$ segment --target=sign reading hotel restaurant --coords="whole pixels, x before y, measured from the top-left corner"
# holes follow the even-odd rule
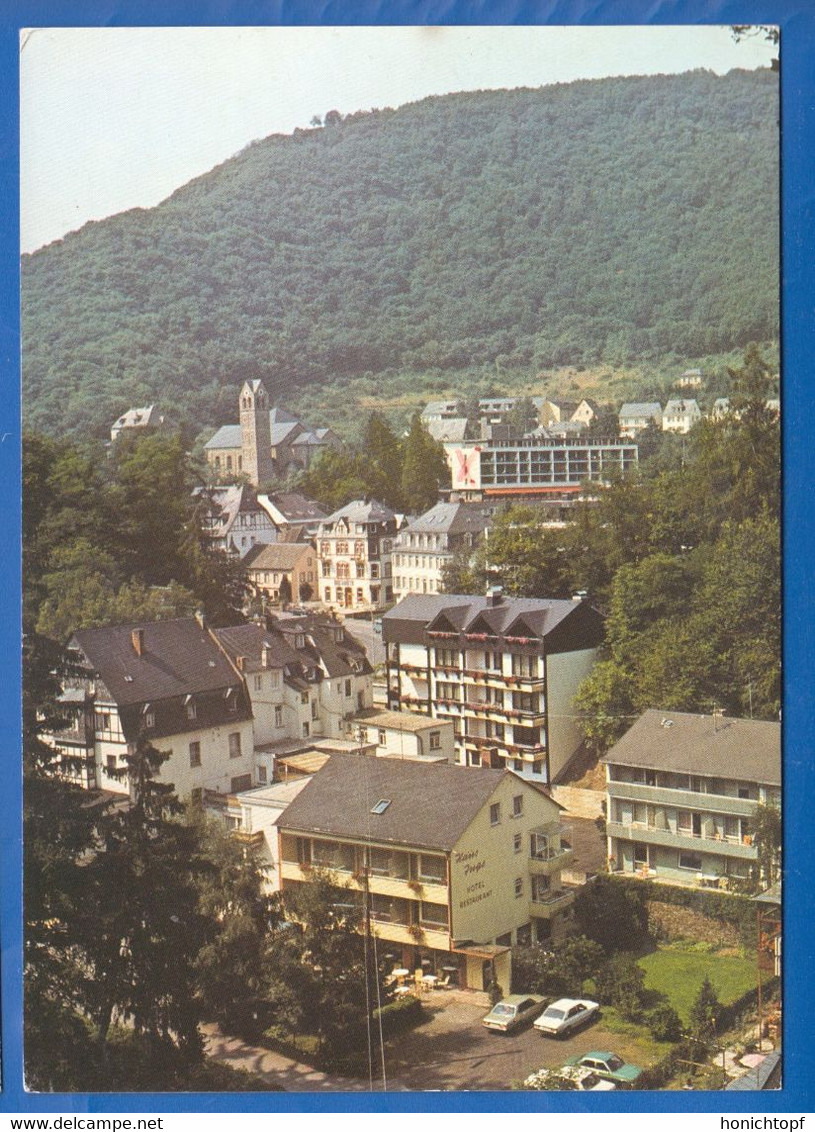
[[[466,852],[454,852],[454,859],[457,864],[463,864],[465,877],[471,878],[465,890],[465,896],[458,902],[459,910],[491,897],[493,892],[491,888],[487,889],[485,880],[477,879],[479,873],[486,868],[486,860],[481,859],[481,849],[474,849]]]

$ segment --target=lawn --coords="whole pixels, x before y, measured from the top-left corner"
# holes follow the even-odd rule
[[[690,1010],[705,976],[709,978],[722,1004],[729,1004],[754,987],[757,983],[755,962],[745,958],[666,947],[661,947],[641,957],[638,961],[645,974],[645,987],[665,994],[682,1019],[687,1022]]]

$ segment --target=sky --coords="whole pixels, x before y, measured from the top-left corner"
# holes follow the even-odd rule
[[[334,109],[342,113],[403,105],[430,95],[468,90],[514,88],[617,75],[675,73],[703,67],[722,74],[735,67],[767,66],[775,51],[760,35],[734,43],[728,27],[492,27],[194,28],[41,28],[21,32],[21,249],[30,252],[93,220],[136,207],[153,207],[179,187],[232,156],[253,140],[307,126],[313,117]]]

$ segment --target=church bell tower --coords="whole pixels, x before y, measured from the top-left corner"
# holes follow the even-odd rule
[[[242,469],[253,485],[260,486],[268,483],[273,479],[274,471],[271,453],[271,435],[269,398],[262,381],[258,379],[245,382],[240,394],[240,412],[242,463]]]

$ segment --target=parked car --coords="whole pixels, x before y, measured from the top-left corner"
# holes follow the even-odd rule
[[[374,633],[381,635],[382,631],[382,622],[381,618],[378,618],[373,621],[373,629]]]
[[[545,1001],[543,996],[532,994],[528,995],[512,995],[508,996],[494,1005],[490,1012],[482,1018],[482,1024],[489,1029],[501,1032],[507,1032],[537,1017],[543,1008]]]
[[[595,1001],[582,999],[578,1000],[564,998],[552,1003],[535,1022],[534,1026],[544,1035],[558,1037],[572,1032],[598,1015],[600,1007]]]
[[[634,1064],[627,1063],[618,1055],[610,1051],[590,1051],[589,1053],[570,1058],[565,1065],[585,1068],[605,1079],[616,1083],[621,1086],[629,1086],[636,1082],[642,1073],[642,1069]]]
[[[562,1091],[605,1091],[616,1090],[617,1086],[614,1082],[602,1079],[595,1073],[590,1070],[568,1065],[558,1069],[542,1069],[526,1078],[522,1085],[528,1089]]]

